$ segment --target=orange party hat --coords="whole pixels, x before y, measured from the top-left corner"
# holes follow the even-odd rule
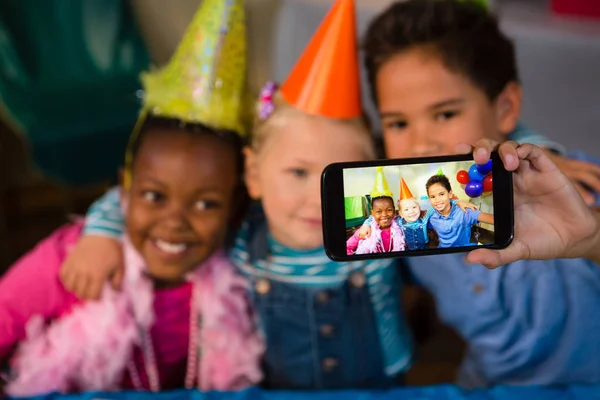
[[[401,178],[400,187],[400,201],[413,198],[415,197],[413,195],[403,178]]]
[[[296,108],[308,114],[338,119],[348,119],[357,118],[362,116],[359,63],[354,0],[337,0],[317,30],[287,79],[281,88],[281,94],[286,101]]]

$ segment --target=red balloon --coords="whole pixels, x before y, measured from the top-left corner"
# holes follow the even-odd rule
[[[484,193],[487,193],[492,191],[493,189],[493,185],[492,174],[488,174],[484,179],[482,182],[483,183]]]
[[[456,178],[458,182],[462,184],[466,184],[469,183],[470,179],[468,172],[465,170],[460,170],[457,174]]]

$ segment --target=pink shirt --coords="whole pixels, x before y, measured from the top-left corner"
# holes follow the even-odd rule
[[[389,228],[381,231],[381,237],[383,245],[384,251],[386,252],[390,249],[391,231]]]
[[[189,283],[175,288],[156,290],[154,300],[154,310],[156,320],[151,330],[151,335],[157,361],[162,390],[183,388],[186,371],[189,341],[190,304],[193,286]],[[143,385],[149,387],[147,377],[143,367],[143,359],[141,351],[136,351],[135,358]],[[128,377],[125,382],[125,387],[134,387]]]
[[[80,302],[74,295],[66,291],[59,280],[59,269],[69,250],[79,238],[80,230],[74,230],[72,226],[62,228],[40,243],[30,252],[20,259],[0,280],[0,365],[7,361],[18,343],[25,338],[25,327],[29,319],[35,315],[41,315],[48,321],[59,318],[70,312],[74,305]],[[155,291],[154,303],[155,321],[151,333],[161,380],[161,388],[166,389],[183,387],[185,374],[188,348],[191,290],[191,284],[186,284],[179,287]],[[147,386],[147,379],[144,371],[140,352],[136,352],[136,359],[142,380]],[[124,383],[125,388],[133,388],[131,381],[127,377]]]
[[[357,230],[347,241],[347,255],[351,255],[355,253],[361,240],[358,235],[360,230]],[[381,237],[383,244],[385,250],[387,251],[390,247],[391,233],[391,229],[386,229],[381,231]]]

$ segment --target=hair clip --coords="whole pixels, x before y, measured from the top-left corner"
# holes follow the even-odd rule
[[[277,83],[272,81],[268,81],[261,90],[259,98],[259,119],[264,120],[268,118],[273,112],[275,108],[273,100],[273,97],[278,87]]]

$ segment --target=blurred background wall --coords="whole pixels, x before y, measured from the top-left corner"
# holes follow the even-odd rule
[[[523,120],[535,129],[564,144],[571,150],[581,150],[600,158],[600,114],[597,110],[600,97],[600,20],[553,14],[549,0],[494,0],[493,5],[500,16],[503,27],[516,42],[519,66],[524,87],[524,99]],[[283,80],[334,0],[247,0],[250,59],[250,83],[256,91],[268,79]],[[201,0],[179,0],[169,3],[159,0],[132,0],[137,17],[153,58],[157,63],[164,63],[174,50],[188,22]],[[393,1],[387,0],[356,0],[359,32],[363,34],[369,21]],[[373,115],[373,107],[365,89],[365,104]]]

